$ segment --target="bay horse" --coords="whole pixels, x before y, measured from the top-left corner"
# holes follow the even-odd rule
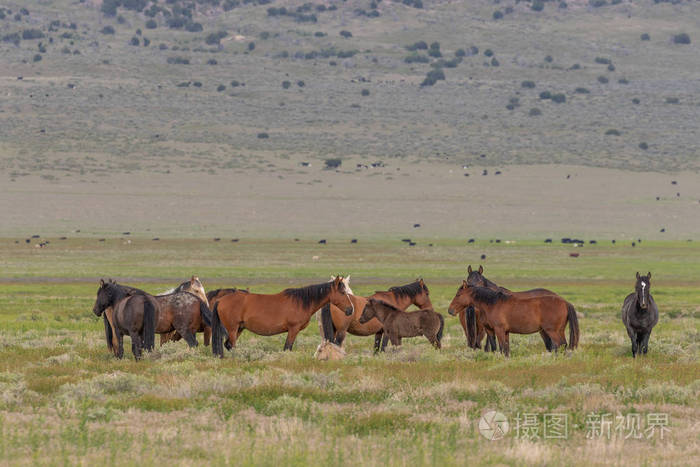
[[[651,275],[650,271],[646,276],[641,276],[637,271],[636,278],[635,291],[627,296],[624,301],[622,308],[622,319],[632,344],[632,354],[635,359],[639,353],[647,354],[649,338],[653,327],[657,324],[659,317],[658,308],[650,292],[651,284],[650,285]]]
[[[156,312],[156,323],[155,333],[161,334],[169,334],[176,330],[184,338],[190,347],[199,345],[194,334],[202,327],[202,323],[211,327],[211,312],[205,302],[189,292],[175,292],[163,295],[154,296],[136,288],[122,285],[110,280],[108,283],[120,289],[125,295],[145,295],[155,308]],[[112,349],[113,341],[110,337],[115,332],[112,328],[113,322],[105,318],[105,333],[108,347]]]
[[[413,282],[405,285],[392,287],[385,291],[377,291],[370,297],[353,296],[351,291],[348,297],[355,302],[355,311],[351,316],[347,316],[342,310],[330,304],[321,309],[321,318],[323,337],[332,343],[342,346],[347,333],[359,336],[375,335],[374,351],[383,350],[386,346],[386,340],[382,347],[383,328],[378,319],[372,319],[364,323],[358,321],[368,298],[375,298],[404,311],[412,304],[420,309],[433,308],[430,298],[429,290],[422,278],[418,278]]]
[[[509,342],[509,333],[529,334],[543,330],[552,341],[552,350],[557,351],[558,347],[567,345],[565,334],[565,326],[569,322],[569,349],[577,348],[579,337],[579,327],[575,309],[572,305],[560,297],[551,295],[527,298],[523,298],[482,287],[470,287],[465,279],[449,306],[448,311],[453,316],[460,311],[472,306],[484,325],[487,331],[496,335],[501,352],[506,356],[510,355]]]
[[[129,334],[132,344],[132,352],[136,361],[141,358],[143,350],[152,350],[154,346],[156,314],[156,310],[153,301],[143,294],[132,294],[127,290],[114,283],[101,280],[93,310],[98,317],[102,315],[108,307],[112,309],[111,323],[105,320],[105,326],[112,323],[116,340],[116,349],[112,349],[117,358],[123,358],[123,335]],[[108,346],[114,345],[112,333],[112,328],[105,331]]]
[[[344,308],[347,315],[352,314],[352,307],[347,295],[342,277],[338,276],[334,281],[298,288],[290,288],[276,294],[237,293],[225,295],[216,302],[213,309],[212,348],[214,354],[223,358],[223,335],[220,323],[228,330],[228,338],[233,349],[242,331],[246,329],[258,335],[268,336],[288,332],[283,350],[291,350],[298,333],[308,325],[311,317],[317,310],[329,302]]]
[[[548,289],[538,288],[525,291],[515,292],[500,286],[483,276],[483,266],[480,265],[478,270],[473,270],[470,264],[468,268],[467,285],[474,287],[485,287],[495,291],[498,291],[523,298],[528,298],[540,296],[552,295],[559,296]],[[460,322],[464,330],[470,348],[479,349],[482,340],[486,332],[483,325],[474,312],[473,307],[469,307],[464,311],[459,313]],[[487,339],[484,351],[496,352],[496,343],[495,336],[491,335],[487,335]],[[544,331],[539,332],[548,351],[552,351],[552,342]]]
[[[210,310],[211,306],[204,288],[198,277],[193,275],[190,280],[184,282],[176,287],[158,295],[159,296],[165,295],[177,292],[188,292],[196,296],[205,303]],[[204,345],[208,347],[211,336],[211,327],[202,321],[201,325],[195,332],[202,332]],[[179,341],[182,337],[176,329],[170,333],[160,334],[160,346],[169,341]]]
[[[365,323],[374,318],[382,323],[384,334],[382,347],[386,347],[386,341],[390,340],[393,346],[400,346],[403,337],[415,337],[423,335],[437,349],[441,349],[441,343],[444,327],[444,317],[432,309],[422,309],[417,311],[407,312],[380,300],[370,298],[363,310],[359,319],[359,323]]]

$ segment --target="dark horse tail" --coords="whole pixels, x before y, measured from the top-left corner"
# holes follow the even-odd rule
[[[146,297],[143,300],[144,305],[143,324],[143,346],[147,351],[153,350],[155,343],[155,323],[156,319],[155,314],[155,308],[153,302]]]
[[[106,315],[103,312],[103,318],[105,331],[105,335],[107,344],[109,350],[112,351],[114,350],[113,345],[113,335],[112,328]]]
[[[475,310],[473,306],[469,306],[465,311],[466,315],[467,329],[467,334],[468,346],[471,348],[476,348],[476,344],[477,328]]]
[[[222,331],[225,331],[225,329],[221,323],[219,316],[218,309],[218,302],[216,302],[213,309],[212,314],[211,324],[212,334],[211,343],[213,355],[223,358],[223,335]]]
[[[570,337],[569,338],[569,348],[572,349],[576,348],[578,346],[579,338],[579,327],[577,315],[573,305],[567,302],[567,318],[569,322]]]
[[[440,326],[438,331],[436,335],[437,342],[440,343],[442,339],[443,335],[444,327],[444,317],[440,314],[438,313],[439,318],[440,322]]]
[[[212,312],[204,301],[200,300],[200,313],[201,315],[205,325],[211,327],[212,323]]]
[[[322,333],[324,339],[332,343],[335,343],[335,335],[336,329],[333,322],[330,308],[330,304],[326,304],[321,310],[320,316]]]

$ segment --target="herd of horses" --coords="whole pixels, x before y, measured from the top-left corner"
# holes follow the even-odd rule
[[[213,355],[223,358],[225,349],[233,350],[241,333],[245,330],[265,336],[287,333],[284,350],[291,350],[299,332],[307,327],[313,314],[320,310],[320,331],[325,342],[341,347],[348,333],[358,336],[374,336],[374,352],[384,351],[389,340],[395,346],[401,345],[402,338],[425,336],[436,349],[440,349],[444,328],[444,316],[434,311],[428,287],[422,278],[405,285],[393,287],[366,297],[354,295],[349,284],[349,277],[333,276],[329,282],[297,288],[289,288],[275,294],[259,294],[237,288],[224,288],[206,292],[198,278],[194,276],[170,291],[156,295],[109,280],[101,280],[93,310],[96,315],[103,317],[107,346],[118,359],[123,357],[123,337],[129,334],[135,359],[155,347],[155,334],[160,334],[160,345],[170,340],[184,339],[190,347],[198,345],[196,333],[203,332],[205,345],[211,344]],[[483,275],[483,266],[473,270],[470,264],[467,275],[448,308],[449,315],[458,316],[470,348],[479,349],[486,336],[485,351],[496,351],[496,340],[500,351],[506,356],[510,355],[509,335],[539,333],[547,351],[555,352],[562,347],[574,349],[578,346],[580,334],[578,319],[574,306],[552,291],[542,288],[518,292],[501,287]],[[658,321],[658,309],[650,293],[651,273],[643,277],[637,272],[635,290],[626,297],[622,309],[622,319],[632,343],[632,355],[647,353],[650,332]],[[567,323],[569,327],[569,341],[564,333]],[[417,306],[417,311],[405,311],[412,305]]]

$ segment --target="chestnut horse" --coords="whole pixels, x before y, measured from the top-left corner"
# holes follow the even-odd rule
[[[375,335],[374,351],[384,350],[387,341],[380,347],[383,335],[383,328],[381,323],[375,318],[363,323],[359,323],[359,318],[368,299],[373,298],[383,301],[403,311],[413,304],[420,309],[433,308],[429,295],[429,290],[421,277],[412,283],[406,285],[392,287],[386,291],[377,291],[370,297],[364,297],[354,296],[350,291],[349,298],[354,302],[355,310],[351,316],[347,316],[343,311],[331,304],[324,307],[321,311],[321,321],[324,338],[337,345],[342,345],[347,333],[359,336]]]
[[[483,276],[483,267],[480,265],[478,270],[473,270],[470,264],[468,270],[467,285],[474,287],[485,287],[495,291],[499,291],[510,295],[514,295],[523,298],[528,298],[540,296],[552,295],[559,296],[550,290],[539,288],[518,292],[513,292],[506,288],[500,286]],[[464,330],[470,348],[479,349],[482,340],[486,332],[483,325],[474,312],[473,307],[459,313],[460,322]],[[491,335],[487,335],[487,340],[484,351],[496,352],[496,343],[495,336]],[[544,331],[539,332],[548,351],[552,351],[552,342]]]
[[[560,297],[551,295],[527,298],[523,298],[482,287],[470,287],[465,280],[457,292],[449,307],[448,312],[453,316],[460,311],[472,306],[488,332],[496,334],[501,352],[509,356],[509,333],[528,334],[544,330],[552,341],[552,350],[557,351],[558,347],[567,344],[565,336],[565,328],[568,321],[570,330],[569,345],[570,350],[577,347],[579,338],[579,330],[578,321],[574,307],[569,303]]]
[[[237,339],[243,330],[247,329],[256,334],[267,336],[288,332],[283,350],[292,350],[297,334],[307,326],[313,313],[329,302],[344,308],[347,315],[352,314],[352,306],[346,293],[343,278],[339,276],[334,281],[298,288],[291,288],[275,294],[234,293],[223,296],[215,303],[213,311],[213,322],[212,349],[215,356],[223,357],[223,335],[219,323],[223,324],[228,331],[228,336],[231,346],[235,347]]]

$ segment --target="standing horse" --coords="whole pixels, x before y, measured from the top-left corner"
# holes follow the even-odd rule
[[[191,279],[182,283],[178,287],[157,295],[161,296],[177,292],[188,292],[196,296],[205,303],[210,310],[211,308],[205,289],[197,276],[192,276]],[[203,337],[204,345],[208,347],[211,336],[211,327],[203,322],[195,332],[203,332]],[[161,347],[166,342],[171,341],[178,341],[182,337],[176,330],[166,334],[161,334],[160,343]]]
[[[474,287],[485,287],[495,291],[498,291],[523,298],[528,298],[540,296],[552,295],[559,296],[550,290],[539,288],[518,292],[513,292],[506,288],[500,286],[483,276],[483,267],[480,265],[478,270],[473,270],[470,264],[468,270],[467,285]],[[463,312],[459,313],[460,322],[465,332],[469,347],[476,349],[480,348],[481,341],[486,333],[483,324],[476,316],[472,307],[467,309]],[[490,351],[495,352],[496,348],[496,341],[494,335],[487,335],[487,341],[485,347],[485,351]],[[552,342],[544,331],[539,331],[548,351],[552,351]]]
[[[159,334],[169,334],[176,330],[182,336],[191,347],[198,345],[195,334],[202,326],[202,322],[211,327],[211,312],[206,304],[196,296],[188,292],[174,292],[169,294],[154,296],[135,288],[118,284],[111,281],[109,283],[118,288],[126,295],[141,295],[146,296],[156,309],[156,325],[155,332]],[[109,348],[112,339],[109,338],[113,332],[110,321],[105,319],[105,332]]]
[[[330,304],[321,310],[321,320],[324,338],[337,345],[342,345],[347,333],[359,336],[375,335],[374,352],[385,349],[386,343],[380,347],[383,335],[382,324],[376,319],[372,319],[365,323],[360,323],[359,318],[368,299],[373,298],[386,302],[404,311],[412,304],[420,309],[433,308],[429,295],[429,290],[421,277],[410,284],[392,287],[386,291],[377,291],[370,297],[362,297],[349,295],[350,299],[355,301],[355,311],[351,316],[347,316],[342,310]]]
[[[651,285],[650,283],[651,275],[650,271],[646,276],[641,276],[637,271],[636,278],[635,292],[628,295],[625,299],[622,308],[622,319],[632,343],[632,353],[633,357],[640,353],[646,354],[648,350],[648,342],[653,327],[657,324],[659,316],[658,308],[650,292]]]
[[[382,324],[384,332],[382,347],[386,347],[386,341],[390,339],[393,346],[400,346],[403,337],[416,337],[421,335],[425,336],[436,349],[441,349],[441,343],[444,327],[444,318],[432,309],[423,309],[411,312],[406,312],[380,300],[370,298],[367,303],[359,319],[359,323],[365,323],[374,318],[378,319]]]
[[[98,317],[104,313],[107,308],[112,308],[112,322],[117,343],[114,352],[117,358],[123,358],[123,335],[128,333],[132,342],[132,352],[136,361],[141,358],[143,349],[151,350],[154,344],[156,313],[154,303],[145,294],[133,294],[114,283],[101,280],[93,310]],[[111,328],[106,331],[108,346],[113,344]],[[105,320],[106,328],[110,323]]]
[[[242,331],[247,329],[256,334],[267,336],[288,332],[283,350],[292,350],[297,334],[307,326],[312,315],[320,308],[329,302],[344,308],[347,315],[352,314],[352,307],[347,296],[342,277],[338,276],[334,281],[298,288],[290,288],[276,294],[235,293],[223,296],[215,303],[213,311],[213,322],[212,349],[214,354],[223,357],[222,341],[223,337],[219,323],[223,323],[228,331],[228,337],[232,347],[235,347],[237,339]]]
[[[519,334],[529,334],[544,330],[552,341],[552,350],[556,351],[559,346],[566,345],[565,328],[568,321],[570,330],[569,348],[573,349],[578,345],[579,335],[578,321],[574,306],[557,296],[546,296],[523,298],[482,287],[470,287],[465,280],[457,292],[449,307],[448,312],[453,316],[458,312],[472,306],[479,317],[483,322],[487,331],[496,335],[501,352],[509,357],[509,336],[511,332]]]

